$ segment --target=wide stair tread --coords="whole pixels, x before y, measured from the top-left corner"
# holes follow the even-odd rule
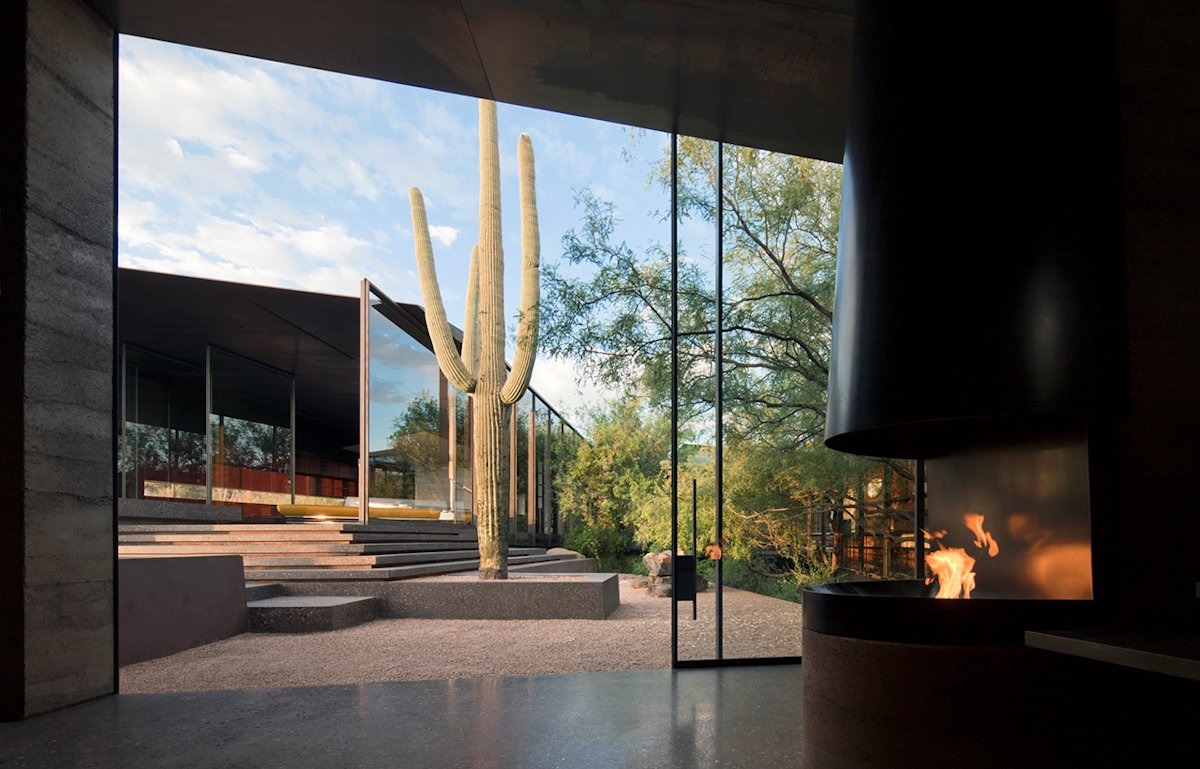
[[[473,571],[478,569],[480,562],[478,558],[464,560],[369,568],[346,569],[330,568],[315,568],[247,569],[247,580],[310,581],[361,580],[392,580]],[[507,562],[511,565],[528,564],[563,560],[561,556],[544,554],[510,556]]]
[[[168,542],[120,543],[121,555],[145,555],[168,554],[191,555],[220,555],[225,554],[266,555],[305,554],[377,555],[455,551],[475,548],[475,542],[390,542],[372,543],[288,542],[238,542],[217,541],[188,543]]]
[[[259,568],[330,567],[341,568],[375,568],[400,565],[457,561],[469,558],[478,551],[458,549],[452,551],[401,553],[374,555],[304,554],[243,555],[243,562],[246,569]],[[509,556],[536,555],[544,554],[545,550],[538,548],[510,548]]]
[[[398,579],[475,570],[479,568],[477,529],[447,521],[387,521],[365,527],[355,523],[223,524],[123,524],[119,526],[118,554],[124,557],[161,557],[235,555],[242,556],[247,582],[355,579]],[[543,547],[509,547],[509,562],[515,565],[563,560],[562,556],[548,555]]]

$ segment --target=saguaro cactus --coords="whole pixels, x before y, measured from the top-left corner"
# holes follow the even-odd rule
[[[536,205],[533,149],[529,136],[522,133],[518,141],[522,242],[522,283],[516,351],[511,371],[506,374],[504,347],[505,327],[498,140],[495,102],[479,100],[480,185],[479,242],[472,252],[467,291],[467,312],[462,353],[456,348],[446,315],[437,278],[422,193],[415,186],[410,192],[415,248],[428,328],[439,366],[450,382],[473,399],[474,500],[480,559],[480,579],[507,579],[508,518],[500,485],[504,472],[501,440],[503,421],[508,408],[522,397],[530,380],[537,344],[539,292],[539,238]]]

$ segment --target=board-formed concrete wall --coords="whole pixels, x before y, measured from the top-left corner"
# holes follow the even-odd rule
[[[20,537],[19,544],[1,545],[3,558],[18,554],[23,572],[19,588],[9,584],[2,603],[20,612],[21,633],[5,640],[17,657],[6,662],[0,693],[0,709],[6,717],[24,717],[113,692],[115,687],[114,642],[113,507],[114,171],[115,122],[113,30],[79,0],[15,0],[24,12],[23,89],[23,156],[4,170],[24,173],[20,218],[23,224],[23,258],[15,262],[6,253],[4,293],[21,301],[20,320],[0,333],[22,335],[19,340],[5,339],[5,350],[21,350],[4,361],[7,394],[20,390],[20,402],[6,406],[20,429],[19,455],[6,454],[5,464],[15,468],[18,507],[6,511],[6,535]],[[16,107],[9,92],[4,107]],[[24,289],[12,292],[14,277]]]

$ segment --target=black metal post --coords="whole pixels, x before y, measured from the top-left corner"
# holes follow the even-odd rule
[[[677,175],[678,153],[678,134],[673,130],[671,138],[671,188],[670,195],[671,219],[670,228],[671,236],[670,335],[671,341],[670,364],[671,411],[670,416],[670,452],[671,474],[670,483],[671,505],[671,538],[672,562],[678,549],[678,356],[678,239],[677,235],[678,203],[678,180]],[[678,615],[677,600],[671,600],[671,658],[673,667],[678,664]]]
[[[925,488],[925,465],[923,459],[917,459],[915,470],[914,495],[915,504],[914,521],[915,526],[914,539],[914,578],[923,580],[925,576],[925,529],[926,525]]]
[[[692,554],[698,565],[697,538],[697,502],[698,498],[697,491],[697,479],[693,477],[692,482]],[[693,599],[693,620],[697,620],[697,601]]]
[[[715,287],[716,311],[715,344],[715,503],[715,544],[723,549],[723,321],[723,142],[717,141],[716,221],[716,264]],[[723,655],[723,552],[716,562],[715,624],[716,628],[716,659],[721,660]]]

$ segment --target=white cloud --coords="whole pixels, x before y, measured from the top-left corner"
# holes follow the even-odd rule
[[[536,360],[531,379],[531,387],[547,402],[551,404],[569,421],[578,428],[582,422],[585,412],[593,406],[612,401],[621,395],[616,390],[592,383],[582,383],[578,381],[578,364],[566,358],[541,354]]]
[[[228,146],[221,149],[227,162],[235,168],[255,173],[260,172],[266,169],[265,165],[260,159],[249,156],[236,147]]]
[[[459,233],[459,229],[446,225],[429,225],[429,231],[430,239],[444,246],[448,247],[452,245],[458,237]]]

